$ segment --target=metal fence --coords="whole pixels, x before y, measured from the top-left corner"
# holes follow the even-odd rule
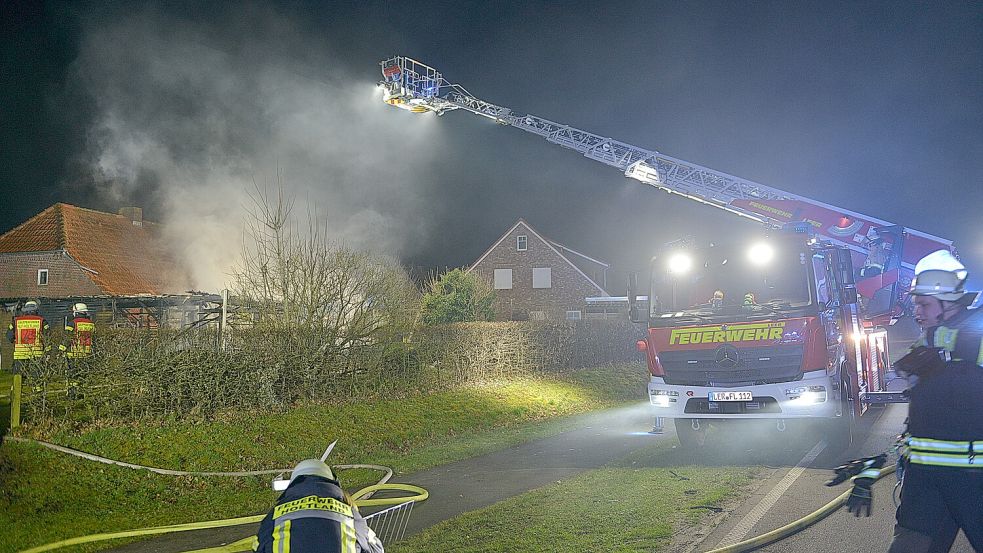
[[[385,544],[403,539],[415,502],[416,501],[408,501],[371,514],[365,517],[367,523],[381,541]]]

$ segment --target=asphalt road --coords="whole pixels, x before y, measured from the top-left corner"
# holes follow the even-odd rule
[[[907,410],[907,405],[891,405],[879,412],[870,413],[862,419],[863,438],[842,454],[824,450],[784,492],[779,500],[753,524],[747,524],[749,515],[788,473],[789,469],[783,466],[773,470],[757,491],[748,497],[741,506],[732,512],[701,541],[695,551],[707,551],[732,543],[735,535],[742,534],[746,537],[752,537],[782,526],[806,515],[819,508],[847,489],[847,483],[831,489],[824,486],[831,474],[829,469],[844,460],[875,454],[889,449],[902,426]],[[897,479],[892,475],[879,480],[873,489],[874,499],[873,512],[871,518],[857,518],[842,509],[800,533],[760,549],[765,552],[802,553],[813,551],[870,553],[886,551],[892,537],[895,508],[891,495]],[[952,553],[973,553],[973,549],[961,533],[953,549]]]

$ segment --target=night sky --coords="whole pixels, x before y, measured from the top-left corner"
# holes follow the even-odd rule
[[[165,3],[6,2],[0,4],[0,230],[6,231],[58,200],[110,212],[125,204],[143,206],[147,218],[168,223],[168,236],[185,258],[196,263],[199,288],[216,288],[235,257],[248,191],[280,180],[298,199],[297,213],[322,219],[339,242],[396,255],[407,265],[430,267],[468,265],[520,216],[549,237],[624,270],[640,269],[661,244],[685,235],[707,236],[754,232],[754,224],[624,178],[618,171],[524,133],[460,111],[440,117],[413,114],[382,105],[375,89],[381,59],[404,54],[435,67],[479,98],[892,222],[954,240],[979,285],[983,285],[983,9],[979,2],[914,3],[892,2],[619,2]]]

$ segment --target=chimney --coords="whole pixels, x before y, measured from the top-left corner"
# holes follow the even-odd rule
[[[123,207],[118,210],[118,214],[125,217],[130,220],[133,225],[139,227],[143,227],[142,208],[138,207]]]

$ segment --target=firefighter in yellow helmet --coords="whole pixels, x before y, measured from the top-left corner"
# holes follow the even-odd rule
[[[46,320],[39,312],[38,303],[34,301],[28,301],[21,307],[19,315],[14,316],[8,327],[7,336],[9,342],[13,344],[13,374],[22,374],[24,364],[36,359],[40,359],[48,349],[46,342],[50,328]]]
[[[300,462],[292,471],[288,486],[260,525],[253,550],[262,553],[276,553],[288,551],[292,553],[384,553],[383,545],[361,515],[349,496],[343,491],[329,466],[321,460],[309,459]]]
[[[74,399],[78,393],[81,378],[84,376],[86,363],[93,353],[95,325],[90,315],[87,305],[83,303],[74,303],[73,308],[72,319],[67,321],[64,329],[68,340],[68,346],[63,345],[58,348],[65,352],[68,364],[68,394],[70,398]]]
[[[949,251],[939,250],[926,256],[917,263],[910,291],[915,307],[915,317],[924,331],[909,353],[894,365],[897,371],[908,376],[911,384],[909,410],[902,462],[903,486],[890,553],[948,552],[960,527],[976,551],[983,551],[983,403],[983,311],[969,308],[977,294],[964,290],[969,271]],[[858,515],[864,507],[869,517],[872,498],[871,488],[886,455],[853,461],[840,467],[831,485],[853,476],[854,488],[847,506]]]

